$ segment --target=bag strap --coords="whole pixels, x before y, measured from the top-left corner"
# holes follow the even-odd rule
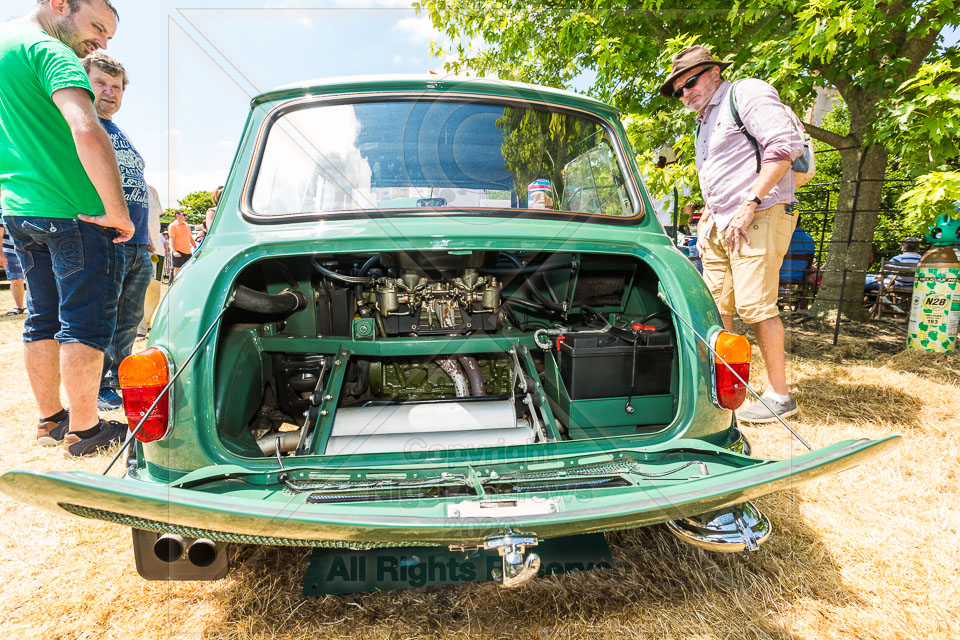
[[[743,122],[738,109],[735,98],[735,89],[740,80],[736,80],[731,86],[728,96],[728,107],[732,118],[739,130],[747,139],[754,149],[756,160],[756,173],[760,173],[761,169],[761,162],[762,158],[759,143],[754,136],[750,134]]]

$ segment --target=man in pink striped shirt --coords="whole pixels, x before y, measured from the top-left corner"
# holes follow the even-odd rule
[[[661,87],[661,95],[680,99],[686,107],[697,112],[696,163],[705,208],[699,225],[697,246],[702,256],[704,278],[716,302],[725,328],[732,331],[734,312],[753,328],[768,373],[763,398],[773,411],[759,401],[736,414],[741,421],[762,423],[793,415],[799,411],[786,386],[784,332],[777,305],[779,271],[797,221],[793,209],[795,185],[791,164],[803,151],[804,139],[789,108],[782,104],[774,87],[759,79],[746,79],[734,85],[723,79],[721,72],[732,63],[717,61],[708,49],[697,45],[679,52],[673,59],[672,73]],[[736,106],[744,127],[737,125],[731,107],[729,92],[735,89]]]

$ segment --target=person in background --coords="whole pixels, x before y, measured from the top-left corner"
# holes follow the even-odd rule
[[[97,412],[97,396],[105,352],[109,347],[116,325],[120,284],[116,274],[122,271],[124,254],[120,244],[134,235],[111,140],[97,119],[90,84],[79,58],[106,47],[117,28],[118,14],[109,0],[40,0],[28,15],[0,25],[0,184],[7,233],[11,234],[24,262],[29,299],[23,338],[25,366],[40,418],[37,428],[37,444],[53,447],[61,443],[67,457],[84,456],[125,439],[126,425],[101,420]],[[69,413],[60,401],[61,382],[69,402]]]
[[[180,209],[175,212],[175,221],[168,226],[168,232],[171,246],[173,267],[173,277],[175,278],[179,270],[191,257],[197,246],[193,238],[191,228],[186,221],[186,213]]]
[[[717,304],[725,330],[732,332],[734,313],[753,328],[768,374],[762,399],[735,413],[738,420],[765,424],[796,414],[799,409],[787,390],[783,325],[777,304],[777,277],[796,222],[793,207],[796,187],[790,163],[801,155],[805,144],[791,110],[782,103],[776,90],[763,80],[748,78],[733,85],[720,73],[733,63],[717,61],[710,50],[698,45],[680,51],[673,57],[671,73],[660,88],[661,95],[681,100],[685,107],[697,113],[695,143],[697,171],[705,206],[698,228],[698,247],[703,260],[704,279]],[[744,128],[737,127],[729,103],[733,91]]]
[[[8,317],[21,315],[26,312],[25,289],[22,266],[11,236],[5,233],[2,215],[2,209],[0,209],[0,241],[2,241],[2,253],[0,253],[0,266],[5,269],[7,279],[10,283],[11,292],[14,299],[14,308],[3,314]]]
[[[696,234],[691,232],[689,225],[684,225],[680,226],[678,238],[678,244],[691,262],[697,269],[702,276],[703,270],[702,262],[697,245],[697,238]]]
[[[123,244],[124,258],[116,328],[110,345],[104,355],[102,379],[98,396],[98,408],[106,411],[119,409],[122,403],[118,390],[119,380],[118,369],[121,362],[131,353],[138,325],[142,319],[145,295],[153,270],[149,232],[148,213],[149,194],[144,177],[144,161],[123,130],[112,121],[120,109],[129,80],[123,65],[104,53],[95,52],[82,60],[94,94],[94,105],[101,124],[110,137],[116,155],[129,216],[135,227],[134,235]]]
[[[165,282],[168,283],[172,281],[173,275],[173,263],[172,250],[169,235],[169,224],[165,228],[162,226],[161,236],[164,238],[164,253],[163,267],[161,279],[161,283]]]
[[[793,303],[796,310],[801,311],[807,309],[809,305],[809,286],[815,284],[816,274],[812,268],[814,255],[816,251],[816,242],[810,234],[798,226],[793,232],[790,244],[779,273],[779,284],[784,285],[778,288],[778,295],[784,304]],[[804,281],[808,282],[808,286],[802,286]]]
[[[206,211],[204,223],[203,227],[205,232],[209,231],[217,207],[223,191],[223,185],[217,187],[212,193],[212,200],[213,206]]]
[[[901,244],[901,253],[890,259],[886,264],[916,267],[922,257],[919,251],[921,242],[919,238],[909,237],[903,240]],[[874,303],[881,288],[881,274],[867,274],[865,284],[865,299],[868,306]],[[895,287],[909,288],[913,287],[915,276],[907,274],[900,274],[895,277],[891,275],[884,281],[883,286],[889,286],[892,279]]]
[[[816,250],[816,243],[814,238],[806,231],[798,226],[793,233],[789,247],[779,273],[779,282],[802,282],[806,276]]]
[[[149,202],[149,212],[148,216],[151,254],[151,278],[145,295],[143,316],[137,330],[137,338],[146,336],[152,324],[153,315],[159,303],[162,288],[160,280],[163,269],[158,264],[165,259],[168,250],[166,246],[166,239],[161,233],[160,217],[162,213],[162,206],[156,189],[148,184]]]

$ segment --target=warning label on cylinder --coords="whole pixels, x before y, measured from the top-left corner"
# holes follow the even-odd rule
[[[958,325],[960,321],[960,270],[949,268],[921,267],[917,271],[912,300],[908,332],[908,347],[937,352],[951,352],[955,350]]]

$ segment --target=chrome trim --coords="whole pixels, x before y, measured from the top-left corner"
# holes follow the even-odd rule
[[[240,213],[246,218],[258,221],[284,222],[284,216],[268,216],[256,213],[247,205],[252,202],[255,170],[260,164],[265,147],[265,140],[270,127],[284,112],[314,103],[335,102],[350,102],[350,98],[363,97],[363,102],[375,102],[377,98],[385,98],[397,101],[404,101],[427,98],[433,101],[459,102],[466,98],[476,102],[485,102],[494,104],[519,103],[526,105],[539,105],[554,111],[564,111],[586,115],[590,120],[597,121],[616,143],[614,146],[621,169],[630,180],[633,187],[629,194],[635,215],[625,218],[575,212],[558,212],[564,215],[580,216],[602,220],[629,220],[642,221],[646,215],[645,208],[638,181],[624,149],[624,142],[611,128],[608,121],[587,109],[538,100],[467,92],[436,93],[428,91],[375,92],[353,92],[329,94],[322,96],[305,96],[284,102],[266,113],[258,130],[240,197],[239,206]],[[317,212],[300,212],[291,216],[308,216],[322,219],[331,215],[346,214],[363,214],[363,209]],[[485,212],[506,211],[527,211],[524,209],[484,209]],[[399,209],[406,212],[411,209]]]
[[[174,409],[175,409],[174,396],[177,385],[172,385],[167,393],[168,411],[168,427],[165,434],[160,438],[153,440],[148,443],[141,442],[141,444],[150,444],[167,440],[171,435],[174,429],[176,423]],[[155,346],[164,356],[167,361],[168,369],[168,381],[173,379],[177,372],[177,367],[170,353],[165,347],[159,346]]]
[[[669,531],[685,542],[709,551],[727,553],[734,553],[746,550],[755,551],[769,538],[772,528],[769,519],[750,502],[745,502],[724,510],[665,522]]]
[[[733,428],[737,435],[734,441],[724,447],[724,449],[747,456],[750,456],[752,452],[752,447],[747,439],[737,427],[733,427]]]
[[[713,355],[716,350],[716,344],[719,334],[725,330],[722,328],[718,328],[709,335],[708,340],[710,349],[707,355],[709,360],[711,381],[710,387],[711,391],[711,400],[716,407],[721,409],[728,410],[720,405],[717,392],[717,382],[716,357]]]

